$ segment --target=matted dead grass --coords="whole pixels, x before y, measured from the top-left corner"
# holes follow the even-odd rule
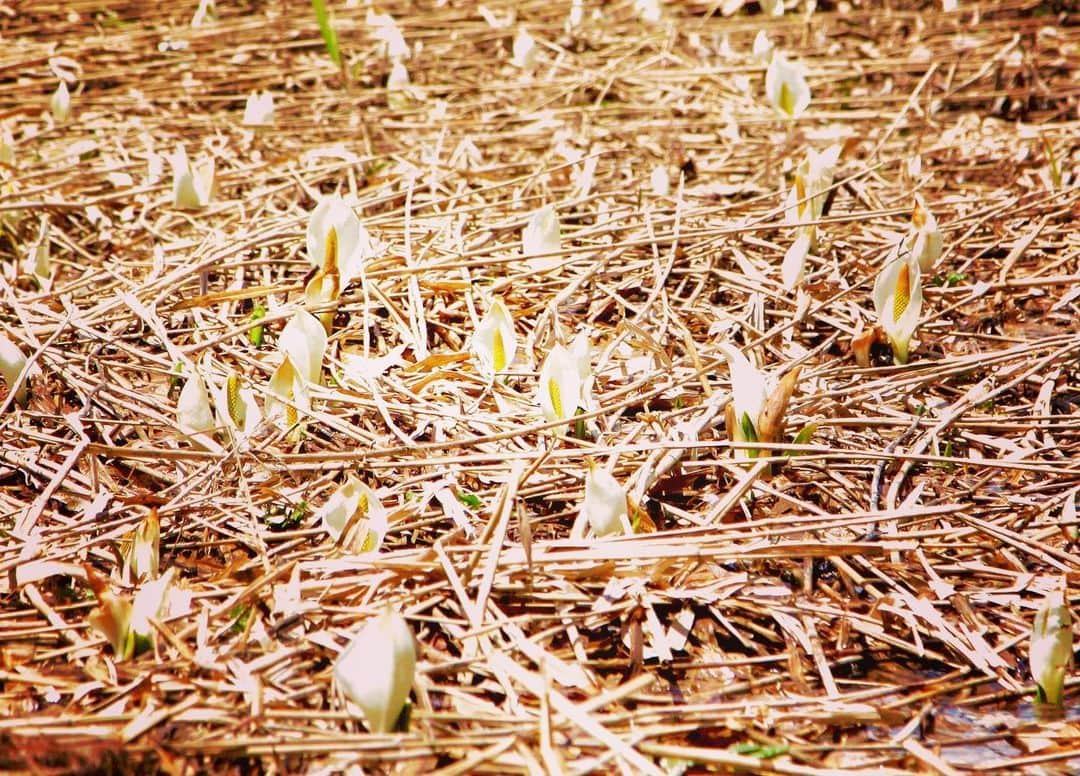
[[[411,103],[387,107],[386,65],[361,8],[337,10],[337,29],[354,75],[347,83],[328,59],[307,3],[219,3],[219,21],[191,28],[194,3],[22,2],[0,18],[0,109],[15,138],[15,163],[3,167],[2,331],[38,365],[28,408],[4,401],[0,487],[4,600],[0,621],[0,764],[34,770],[315,771],[351,767],[399,773],[664,772],[687,760],[691,771],[736,769],[789,774],[1065,770],[1080,751],[1074,724],[1032,719],[1026,645],[1035,607],[1064,574],[1075,592],[1080,556],[1060,515],[1080,483],[1080,234],[1079,31],[1053,3],[901,4],[764,17],[754,5],[723,19],[713,3],[669,3],[659,25],[639,22],[630,3],[588,4],[582,26],[564,31],[569,3],[487,3],[499,19],[515,10],[543,50],[531,78],[508,63],[516,25],[494,30],[471,3],[381,3],[413,46]],[[235,370],[259,393],[272,367],[276,333],[303,298],[305,216],[322,193],[355,195],[363,222],[384,247],[342,298],[327,363],[337,373],[344,353],[401,356],[371,382],[326,381],[299,444],[270,429],[208,451],[177,428],[173,365],[198,361],[214,382]],[[374,736],[348,714],[331,682],[333,661],[351,633],[387,602],[401,609],[416,637],[420,661],[409,733]],[[850,337],[873,322],[872,281],[908,221],[914,191],[923,194],[946,236],[910,364],[855,366]],[[191,596],[190,611],[157,621],[150,650],[122,662],[86,619],[96,602],[85,579],[88,566],[126,596],[121,545],[154,508],[162,521],[161,564]],[[776,372],[803,366],[785,436],[817,423],[809,444],[776,449],[774,476],[735,464],[722,422],[731,382],[717,344],[731,341]],[[832,142],[846,145],[819,247],[799,295],[783,291],[778,267],[792,236],[782,219],[790,171],[805,151]],[[349,471],[378,491],[392,525],[378,558],[357,558],[336,548],[310,514],[282,530],[267,515],[324,500]],[[584,329],[593,341],[594,404],[575,433],[543,422],[534,400],[537,367],[553,343]],[[595,542],[574,531],[588,459],[599,462],[628,487],[642,533]],[[809,67],[813,105],[792,128],[777,120],[761,97],[764,66],[748,55],[758,30]],[[473,367],[467,341],[492,292],[511,308],[524,346],[508,376],[490,384]],[[150,178],[148,158],[178,144],[217,160],[218,192],[205,211],[174,210],[168,177]],[[564,245],[552,270],[534,273],[521,258],[521,228],[534,208],[551,203],[560,215]],[[39,288],[22,265],[43,216],[51,223],[52,287]],[[276,124],[256,131],[239,125],[247,92],[260,87],[276,94]],[[72,122],[55,127],[46,114],[59,69],[76,75]],[[250,311],[274,295],[262,347],[249,343]],[[663,164],[675,182],[668,196],[653,195],[648,176]],[[594,183],[585,191],[573,153],[597,158]]]

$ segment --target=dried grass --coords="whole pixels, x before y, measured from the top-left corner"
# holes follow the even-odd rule
[[[357,74],[347,84],[329,61],[307,3],[221,3],[219,22],[192,30],[193,5],[71,1],[28,4],[2,19],[2,116],[16,132],[17,165],[3,169],[3,331],[41,367],[27,410],[4,403],[0,479],[4,605],[0,615],[0,764],[42,770],[159,768],[177,774],[253,766],[277,773],[347,766],[411,773],[662,772],[665,758],[693,760],[699,768],[793,774],[1053,768],[1080,754],[1073,729],[1016,718],[1001,731],[990,709],[1017,709],[1031,690],[1025,655],[1034,606],[1063,573],[1075,587],[1080,557],[1059,526],[1061,506],[1080,484],[1078,98],[1080,38],[1071,18],[1032,0],[961,5],[955,14],[920,4],[765,18],[751,8],[724,20],[710,3],[670,4],[660,25],[640,24],[628,3],[609,4],[571,36],[562,31],[568,3],[488,3],[501,16],[513,8],[544,50],[532,79],[507,64],[514,27],[494,31],[469,3],[382,3],[420,53],[407,64],[423,100],[392,111],[382,86],[388,70],[360,10],[337,9],[338,37]],[[355,194],[364,223],[387,247],[344,296],[331,349],[380,355],[405,344],[404,359],[367,389],[321,388],[304,441],[291,447],[273,433],[214,453],[195,446],[177,428],[169,375],[177,361],[207,359],[216,380],[236,369],[258,390],[269,374],[275,333],[304,295],[303,227],[318,194]],[[955,283],[930,289],[912,363],[856,368],[847,347],[861,323],[872,324],[871,283],[920,190],[946,232],[939,274]],[[162,523],[162,563],[193,596],[193,613],[157,623],[152,651],[121,663],[86,619],[93,603],[82,564],[120,581],[119,546],[157,500]],[[332,686],[330,666],[348,634],[387,601],[401,608],[416,636],[421,661],[409,734],[373,737],[348,716]],[[810,445],[776,447],[777,476],[734,463],[721,418],[731,384],[716,345],[731,339],[781,372],[802,365],[786,439],[809,421],[819,425]],[[781,224],[785,170],[830,135],[848,142],[802,301],[779,287],[779,263],[792,236]],[[345,471],[357,472],[393,511],[388,543],[375,561],[343,556],[313,521],[276,532],[264,520],[271,507],[322,503]],[[585,328],[593,336],[596,406],[581,440],[540,421],[532,399],[538,365],[553,342]],[[759,28],[809,66],[814,105],[789,129],[760,101],[762,65],[717,54],[723,38],[745,53]],[[607,542],[571,533],[590,457],[620,478],[657,530]],[[486,385],[467,357],[467,339],[490,292],[502,293],[526,342],[508,380]],[[219,189],[209,209],[189,214],[171,208],[168,181],[147,182],[147,151],[168,152],[179,142],[217,159]],[[520,229],[534,207],[556,204],[565,236],[556,269],[536,274],[520,260]],[[43,214],[52,223],[53,288],[39,291],[18,266]],[[45,116],[57,55],[79,63],[71,124],[53,128]],[[239,126],[246,93],[259,87],[276,93],[276,126],[255,131]],[[463,531],[425,491],[441,483],[477,498]],[[593,190],[581,197],[558,141],[599,158]],[[289,305],[268,315],[263,348],[247,343],[249,309],[272,293]],[[655,164],[695,171],[671,197],[652,196],[647,182]],[[733,744],[788,747],[775,758],[736,753]],[[1048,189],[1049,147],[1065,181]]]

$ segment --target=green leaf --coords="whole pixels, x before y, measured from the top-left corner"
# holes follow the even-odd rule
[[[763,744],[755,742],[745,742],[730,747],[730,750],[737,754],[756,757],[763,759],[770,759],[788,752],[790,748],[785,744]]]
[[[474,494],[460,489],[457,493],[458,499],[464,504],[472,508],[480,508],[483,504],[482,500]]]
[[[340,51],[335,30],[332,23],[331,13],[327,10],[324,0],[312,0],[312,4],[320,31],[324,41],[328,54],[337,67],[341,67],[342,63]]]
[[[264,328],[261,323],[250,328],[248,334],[250,343],[255,347],[259,347],[263,344]],[[260,302],[255,307],[250,316],[249,320],[254,323],[260,321],[266,316],[267,310]]]
[[[808,444],[817,428],[817,423],[808,423],[800,430],[793,440],[793,444],[802,445]],[[789,457],[797,455],[797,451],[787,450],[784,454]]]

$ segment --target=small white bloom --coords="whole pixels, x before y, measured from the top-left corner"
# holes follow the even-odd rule
[[[183,145],[178,145],[176,150],[169,158],[173,176],[173,203],[175,207],[183,209],[201,209],[208,205],[211,197],[214,178],[215,165],[213,157],[209,157],[199,165],[193,166]]]
[[[592,348],[589,336],[587,331],[580,331],[571,343],[569,350],[570,355],[576,367],[579,379],[583,384],[590,376],[592,372],[591,366],[592,352]]]
[[[1063,702],[1063,695],[1067,668],[1071,662],[1073,651],[1072,623],[1070,613],[1062,590],[1058,589],[1049,593],[1036,614],[1033,625],[1030,643],[1029,661],[1032,675],[1038,687],[1040,700],[1045,703],[1060,706]]]
[[[15,147],[14,138],[10,128],[6,123],[0,126],[0,164],[10,165],[14,165],[15,153]]]
[[[515,66],[524,70],[531,70],[538,64],[539,51],[533,38],[525,29],[521,28],[514,39],[513,44],[513,52],[511,63]]]
[[[801,116],[809,106],[811,99],[811,94],[805,75],[805,69],[801,64],[791,63],[781,54],[775,54],[768,67],[765,79],[765,91],[767,99],[779,114],[792,119]]]
[[[782,16],[785,10],[783,0],[759,0],[759,4],[764,12],[772,16],[777,17]]]
[[[411,82],[408,71],[403,62],[397,59],[392,66],[387,82],[387,105],[393,110],[405,110],[409,105],[409,95],[408,90]]]
[[[582,510],[594,532],[597,537],[618,533],[630,533],[626,491],[610,473],[598,467],[590,460],[590,468],[586,475]]]
[[[732,390],[732,396],[735,415],[734,434],[736,442],[758,442],[758,421],[768,399],[770,386],[765,374],[752,365],[750,361],[735,347],[722,342],[718,347],[728,361]],[[750,450],[740,449],[735,451],[736,457],[749,457]]]
[[[904,364],[908,361],[910,341],[918,324],[923,299],[921,277],[921,272],[917,263],[905,257],[894,260],[880,273],[875,283],[873,294],[875,308],[880,324],[891,342],[895,364]]]
[[[157,512],[153,510],[147,516],[136,528],[132,536],[130,544],[125,555],[125,562],[134,580],[143,580],[156,577],[158,573],[159,561],[160,524]]]
[[[408,698],[415,674],[416,654],[413,636],[404,618],[387,607],[355,634],[350,643],[340,654],[334,666],[334,678],[347,700],[361,711],[370,731],[374,733],[387,733],[391,732]]]
[[[949,13],[957,11],[957,0],[942,0],[942,12]]]
[[[388,515],[374,491],[350,473],[344,482],[329,498],[317,514],[320,523],[335,543],[340,540],[344,532],[351,529],[357,532],[355,546],[351,548],[359,554],[369,554],[377,551],[381,545],[388,528]],[[358,519],[362,519],[366,522],[361,526],[354,523]]]
[[[566,31],[570,31],[580,25],[583,20],[583,0],[573,0],[570,11],[567,18],[565,26]]]
[[[650,184],[653,195],[660,197],[665,197],[669,195],[670,191],[670,175],[666,166],[662,164],[654,167],[650,176]]]
[[[374,37],[381,42],[384,56],[392,60],[409,58],[410,50],[394,18],[387,14],[376,14],[370,8],[367,13],[366,22],[373,30]]]
[[[752,55],[754,59],[763,64],[767,64],[772,57],[775,47],[768,35],[764,30],[759,30],[754,40],[753,44]]]
[[[144,582],[135,593],[132,604],[130,623],[130,629],[134,635],[148,639],[153,634],[153,627],[149,620],[158,618],[165,603],[175,570],[171,568],[164,574],[155,580]]]
[[[216,426],[208,392],[202,379],[197,375],[193,375],[187,378],[178,398],[177,409],[177,424],[185,434],[198,434],[212,431]]]
[[[6,337],[0,334],[0,370],[9,391],[15,387],[27,366],[27,359],[19,347],[14,344]],[[25,404],[28,396],[28,388],[24,380],[15,393],[14,401],[21,405]]]
[[[39,226],[38,237],[34,244],[29,248],[26,261],[26,270],[32,274],[43,288],[47,288],[51,277],[50,245],[49,238],[49,224],[47,219],[42,217]]]
[[[634,10],[641,20],[650,23],[656,23],[660,21],[662,16],[659,0],[634,0]]]
[[[340,278],[340,288],[344,288],[362,272],[364,262],[373,254],[373,246],[369,235],[351,208],[337,194],[323,198],[310,214],[306,234],[308,262],[324,271],[333,272],[335,266]]]
[[[572,355],[564,346],[557,344],[552,347],[541,368],[539,377],[538,400],[543,415],[549,421],[568,421],[572,419],[580,405],[581,395],[581,380],[578,365]]]
[[[279,350],[290,360],[302,379],[309,383],[320,384],[322,365],[327,345],[327,335],[322,323],[313,315],[304,310],[299,310],[290,320],[282,330],[278,343]]]
[[[296,441],[302,433],[302,425],[303,417],[311,413],[311,402],[306,383],[290,358],[286,355],[282,362],[272,375],[267,384],[268,393],[264,400],[264,411],[267,419],[282,431],[293,431],[292,441]]]
[[[796,232],[796,238],[785,254],[781,270],[782,281],[784,289],[788,291],[794,290],[801,281],[805,273],[806,259],[811,250],[813,242],[813,229],[801,228]]]
[[[535,271],[549,268],[558,262],[558,257],[547,255],[561,251],[560,225],[554,206],[547,205],[534,212],[529,221],[524,228],[522,234],[523,255],[527,258],[537,257],[529,264]]]
[[[213,395],[218,425],[227,430],[237,432],[245,437],[250,437],[258,427],[262,420],[262,412],[250,387],[245,385],[237,373],[229,373],[224,384],[220,387],[210,389]]]
[[[472,339],[472,350],[477,359],[482,373],[489,376],[502,372],[512,363],[516,352],[516,334],[512,316],[501,299],[495,298],[486,314],[477,327]]]
[[[930,272],[942,252],[943,244],[943,239],[936,220],[932,213],[926,208],[925,203],[921,196],[917,196],[912,213],[911,226],[903,241],[902,249],[907,251],[914,260],[918,262],[920,269],[924,272]]]
[[[272,124],[274,120],[274,109],[273,94],[265,91],[261,93],[251,92],[247,98],[242,123],[247,126],[264,126]]]
[[[57,88],[52,95],[50,99],[50,110],[54,121],[58,124],[62,124],[68,122],[71,117],[71,102],[70,93],[66,81],[61,80]]]

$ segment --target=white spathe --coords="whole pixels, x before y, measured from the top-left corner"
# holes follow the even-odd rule
[[[301,422],[311,411],[311,401],[306,382],[287,354],[271,376],[267,385],[267,395],[264,399],[264,412],[267,418],[274,426],[283,431],[293,431],[298,438],[302,431]]]
[[[782,54],[775,54],[766,71],[765,84],[765,91],[767,99],[777,112],[786,118],[793,119],[802,115],[808,109],[811,99],[811,95],[804,68],[801,64],[789,62]]]
[[[180,428],[185,434],[198,434],[212,431],[216,425],[209,395],[204,382],[198,375],[192,375],[186,380],[178,398],[177,407],[177,421]]]
[[[775,47],[765,30],[759,30],[754,39],[752,50],[752,57],[762,64],[767,64],[772,57]]]
[[[327,335],[323,324],[313,315],[305,310],[298,310],[281,331],[278,342],[278,348],[292,363],[301,377],[309,383],[320,384],[322,364],[327,346]]]
[[[58,124],[62,124],[68,122],[71,117],[71,103],[70,92],[65,80],[61,80],[57,88],[52,95],[50,99],[50,111],[54,121]]]
[[[759,440],[748,438],[744,431],[744,424],[747,418],[756,438],[758,420],[768,398],[770,386],[766,375],[755,367],[751,363],[738,349],[726,343],[722,343],[717,346],[728,361],[735,415],[735,442],[755,442]],[[746,450],[736,450],[736,456],[748,454]]]
[[[650,185],[653,195],[661,197],[667,197],[670,193],[670,175],[666,166],[661,164],[653,168],[650,177]]]
[[[581,379],[577,361],[566,347],[556,344],[550,350],[541,368],[537,395],[542,414],[549,421],[568,421],[573,418],[580,404],[581,394]]]
[[[416,654],[413,636],[404,618],[387,607],[359,630],[339,656],[334,666],[334,678],[347,700],[361,711],[370,731],[374,733],[387,733],[391,732],[406,702],[413,683],[416,663]]]
[[[396,60],[393,64],[387,80],[387,105],[393,110],[403,110],[407,108],[410,100],[408,91],[411,81],[407,68],[401,60]]]
[[[169,157],[173,175],[173,205],[181,209],[203,209],[210,203],[214,179],[215,165],[213,157],[209,157],[200,164],[192,166],[185,148],[181,143]]]
[[[559,220],[554,207],[548,204],[534,212],[522,232],[522,243],[523,255],[527,258],[539,257],[529,263],[536,270],[549,268],[559,262],[558,258],[547,254],[556,253],[561,250],[561,237]]]
[[[613,475],[591,463],[586,475],[582,509],[596,537],[628,532],[629,523],[626,491]]]
[[[512,316],[502,300],[496,297],[492,302],[487,314],[482,318],[471,340],[472,351],[476,358],[483,374],[489,376],[502,372],[513,362],[516,351],[516,333]]]
[[[526,29],[521,28],[515,37],[512,46],[512,53],[511,64],[526,71],[531,70],[537,65],[539,57],[539,51],[533,38]]]
[[[309,215],[306,237],[308,261],[319,269],[325,269],[328,257],[335,261],[340,279],[340,288],[343,289],[362,272],[363,264],[373,253],[373,246],[369,235],[351,208],[337,195],[330,195],[322,199]]]
[[[10,341],[7,337],[0,335],[0,372],[3,376],[9,392],[15,387],[27,365],[27,358],[20,348]],[[15,402],[20,405],[25,404],[28,394],[28,389],[25,381],[17,390],[14,397]]]
[[[895,259],[878,275],[873,292],[873,300],[880,325],[891,343],[895,363],[904,364],[908,362],[910,341],[918,325],[923,298],[921,272],[917,263],[907,257]]]
[[[1073,649],[1072,625],[1071,616],[1062,590],[1058,589],[1048,594],[1036,614],[1031,633],[1029,660],[1032,675],[1039,688],[1042,702],[1054,705],[1062,705],[1066,672],[1072,658]]]
[[[272,124],[274,120],[274,107],[273,94],[265,91],[260,93],[256,92],[250,93],[246,101],[242,122],[246,126],[264,126]]]
[[[935,217],[927,208],[925,202],[921,196],[916,196],[911,219],[911,225],[903,240],[902,249],[907,251],[918,264],[922,272],[930,272],[941,255],[943,248],[943,238]]]
[[[365,554],[377,551],[388,528],[388,517],[381,502],[373,490],[350,473],[344,482],[329,498],[317,514],[320,523],[336,544],[357,513],[366,521],[365,533],[360,535],[360,546],[355,549]]]

